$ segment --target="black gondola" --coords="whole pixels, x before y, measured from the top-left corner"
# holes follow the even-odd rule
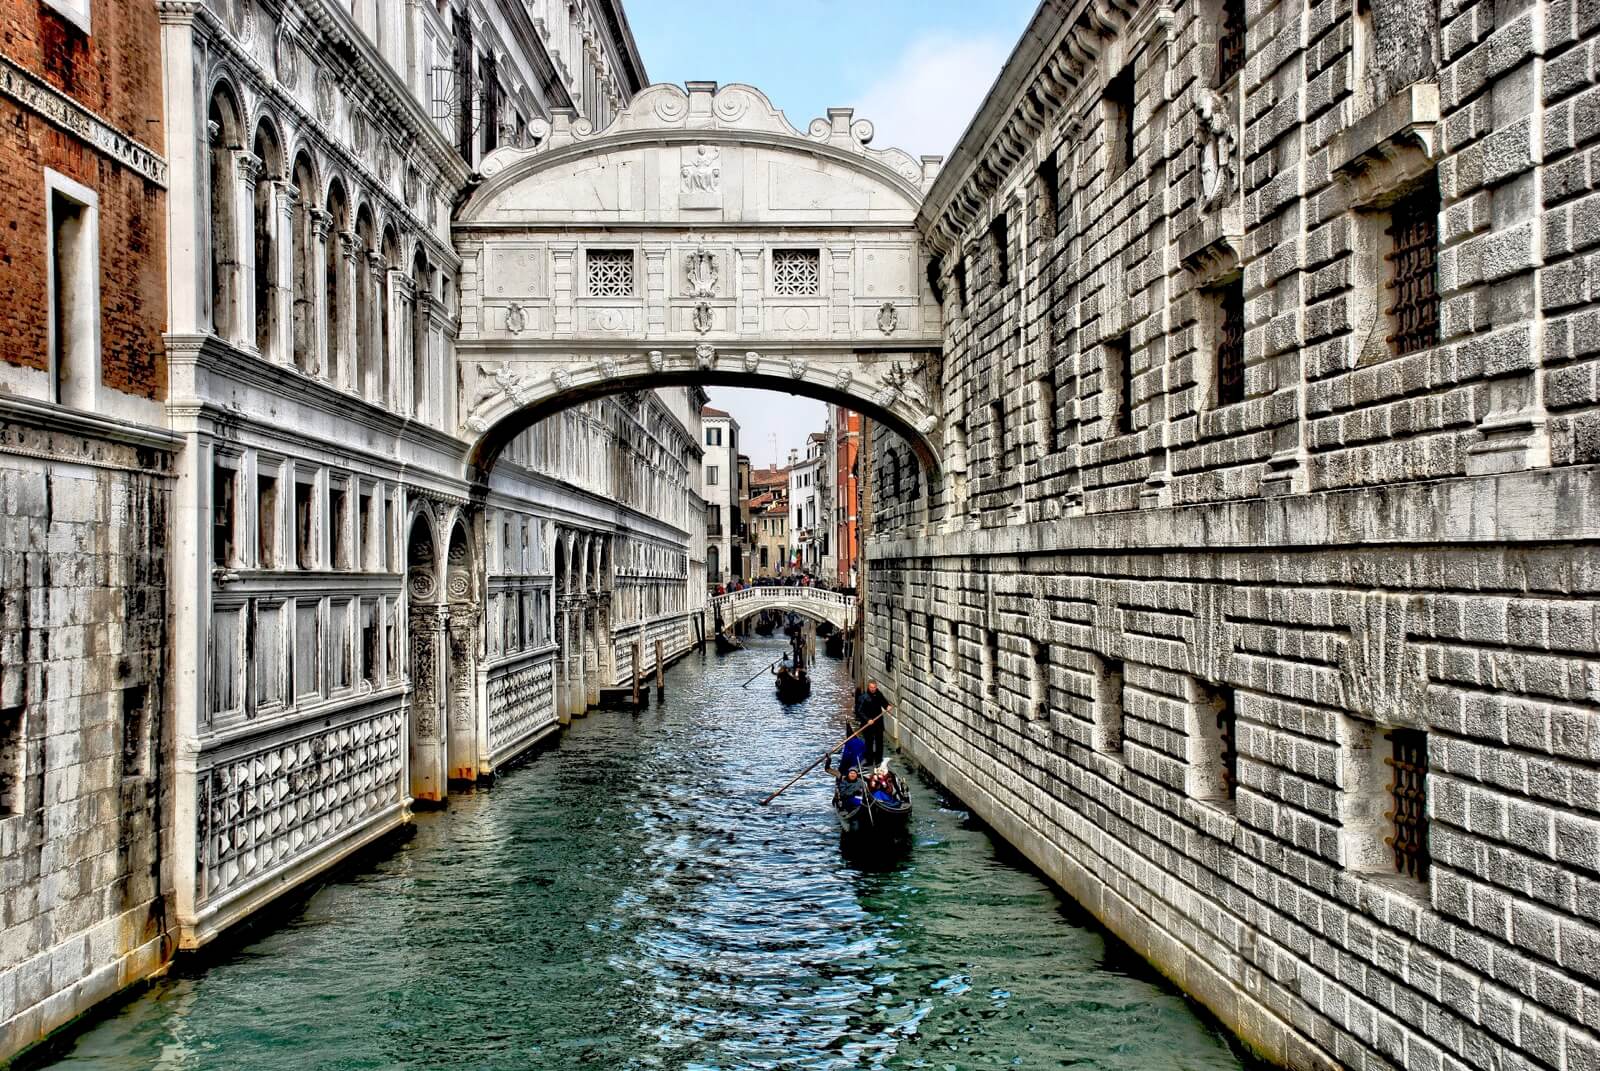
[[[726,633],[718,631],[715,637],[715,644],[718,654],[727,654],[735,650],[741,649],[743,645]]]
[[[778,698],[785,703],[794,703],[804,700],[810,695],[811,687],[809,676],[804,669],[792,669],[786,665],[777,670],[775,685]]]
[[[827,636],[824,646],[825,653],[834,658],[842,658],[844,653],[845,633],[841,630],[835,630]]]
[[[819,621],[816,625],[815,631],[817,636],[824,638],[831,636],[836,630],[834,626],[828,621]]]
[[[908,835],[912,808],[910,796],[903,782],[892,772],[867,771],[853,782],[845,777],[837,778],[833,804],[843,835],[853,839],[875,838],[889,840]]]
[[[773,635],[776,625],[776,621],[770,612],[763,611],[758,616],[754,628],[757,634],[764,637]]]

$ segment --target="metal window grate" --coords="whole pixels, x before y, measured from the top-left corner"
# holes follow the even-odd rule
[[[775,249],[772,255],[773,291],[776,296],[816,296],[820,294],[820,252],[814,249]]]
[[[1439,200],[1437,188],[1430,183],[1421,190],[1395,203],[1391,211],[1391,223],[1386,232],[1391,240],[1391,251],[1386,258],[1390,267],[1390,306],[1386,309],[1393,333],[1387,339],[1395,355],[1403,355],[1429,349],[1438,343],[1438,298],[1436,284]]]
[[[634,258],[632,250],[589,250],[586,254],[586,266],[588,293],[590,297],[634,297]]]
[[[1216,719],[1219,732],[1221,779],[1226,798],[1235,799],[1238,779],[1237,721],[1232,688],[1225,688],[1218,691],[1218,708]]]
[[[1390,787],[1391,810],[1385,814],[1392,824],[1392,834],[1384,842],[1392,849],[1396,872],[1420,880],[1427,880],[1430,863],[1427,841],[1426,818],[1426,783],[1428,771],[1426,733],[1420,730],[1394,729],[1384,735],[1391,745],[1392,754],[1384,760],[1392,771]]]
[[[1242,279],[1225,286],[1219,293],[1219,317],[1216,359],[1216,387],[1217,405],[1224,406],[1239,402],[1245,399],[1245,322],[1243,284]]]
[[[1222,20],[1217,43],[1217,84],[1221,85],[1243,70],[1245,59],[1246,25],[1243,0],[1223,0]]]

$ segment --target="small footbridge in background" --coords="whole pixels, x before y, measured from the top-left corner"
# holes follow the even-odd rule
[[[723,628],[730,627],[739,621],[765,610],[793,612],[818,621],[825,621],[841,630],[848,630],[855,623],[857,599],[854,595],[814,587],[813,586],[755,586],[713,597],[710,602],[714,620]]]

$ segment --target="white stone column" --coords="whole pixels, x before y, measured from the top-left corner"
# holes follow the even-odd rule
[[[248,150],[236,150],[234,159],[237,181],[235,187],[235,258],[236,262],[235,313],[233,324],[233,340],[245,349],[255,350],[255,200],[257,185],[264,167],[263,162]]]
[[[206,188],[211,137],[198,81],[199,66],[194,62],[196,5],[158,4],[163,65],[164,131],[168,154],[168,184],[166,201],[168,330],[176,334],[203,334],[211,329],[205,310],[210,290],[207,277],[209,260],[207,239],[209,204]]]
[[[359,392],[360,388],[357,373],[357,341],[361,327],[358,314],[357,289],[361,278],[358,237],[354,231],[345,231],[340,234],[342,259],[338,284],[341,313],[339,346],[340,352],[334,355],[337,370],[336,381],[342,388]]]
[[[312,304],[315,311],[311,328],[314,336],[309,347],[313,367],[308,371],[326,381],[331,378],[331,362],[334,355],[328,352],[327,341],[330,309],[326,300],[327,288],[327,252],[332,222],[332,215],[324,209],[311,209],[311,242],[307,255],[314,259],[311,272]]]
[[[369,250],[365,255],[366,271],[362,281],[368,287],[367,322],[363,327],[368,340],[367,351],[371,358],[371,365],[365,382],[358,388],[364,398],[381,406],[389,405],[384,386],[387,355],[382,333],[384,293],[383,281],[384,265],[381,253]]]
[[[385,402],[398,413],[409,414],[413,411],[412,367],[414,363],[411,312],[414,295],[414,284],[408,273],[398,269],[387,268],[389,328],[388,362],[391,370],[389,398]]]
[[[294,365],[293,333],[294,329],[294,216],[299,197],[298,191],[289,183],[274,181],[273,188],[275,210],[272,217],[276,231],[273,247],[276,261],[275,284],[272,295],[275,313],[271,359],[281,364]]]

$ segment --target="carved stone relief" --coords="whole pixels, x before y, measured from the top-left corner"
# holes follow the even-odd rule
[[[679,204],[681,208],[690,209],[721,208],[722,196],[720,177],[720,149],[711,145],[698,145],[684,150],[683,164],[680,173],[680,187]]]

